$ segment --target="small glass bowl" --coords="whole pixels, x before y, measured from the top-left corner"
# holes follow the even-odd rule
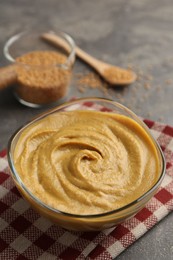
[[[163,154],[160,147],[151,134],[148,128],[134,113],[124,106],[116,102],[107,99],[99,98],[82,98],[77,100],[65,103],[55,108],[50,110],[39,116],[27,124],[22,128],[17,131],[11,138],[9,142],[8,151],[8,160],[12,177],[18,189],[23,196],[32,206],[38,212],[52,221],[62,227],[70,230],[85,231],[96,231],[112,227],[117,225],[121,223],[134,215],[143,208],[146,204],[156,192],[162,181],[165,174],[165,162]],[[49,206],[33,195],[30,191],[21,180],[20,176],[15,168],[14,161],[14,151],[19,138],[23,131],[27,128],[32,126],[36,122],[52,114],[58,113],[62,111],[87,110],[92,110],[105,112],[112,112],[118,114],[124,115],[134,120],[141,126],[152,142],[156,150],[159,159],[160,167],[158,175],[158,179],[154,185],[146,192],[141,196],[137,199],[126,205],[120,208],[105,213],[92,215],[80,215],[63,212]]]
[[[10,38],[6,43],[4,47],[4,54],[6,58],[10,64],[14,64],[14,69],[17,75],[17,81],[14,87],[14,92],[15,96],[19,102],[27,106],[32,107],[38,107],[56,102],[65,97],[68,91],[70,83],[72,72],[72,68],[75,61],[75,44],[73,39],[69,35],[64,32],[58,31],[55,32],[51,31],[34,31],[28,30],[15,35]],[[28,64],[23,61],[17,59],[22,56],[32,52],[39,52],[46,52],[55,52],[65,56],[65,61],[60,63],[58,59],[52,64],[48,64],[36,65],[32,63]],[[41,37],[44,33],[55,34],[65,42],[68,47],[69,51],[68,52],[61,48],[52,44],[45,40]]]

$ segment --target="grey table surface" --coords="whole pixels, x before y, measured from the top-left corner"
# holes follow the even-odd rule
[[[48,1],[44,0],[17,1],[9,0],[8,1],[2,0],[0,3],[0,66],[6,65],[7,63],[3,55],[3,47],[7,39],[14,34],[29,28],[47,28],[55,30],[58,28],[70,34],[75,40],[78,45],[88,52],[96,57],[112,64],[121,66],[125,68],[131,66],[138,74],[138,81],[130,86],[123,88],[109,88],[108,93],[108,97],[127,106],[141,117],[159,121],[169,125],[173,125],[173,40],[173,0],[167,0],[163,1],[159,0],[108,0],[92,1],[66,0],[60,1],[52,0]],[[148,232],[141,238],[116,258],[120,260],[127,259],[139,260],[137,259],[173,259],[173,213],[169,215]],[[11,88],[0,91],[0,150],[6,147],[9,139],[13,132],[27,121],[37,114],[46,110],[46,108],[35,109],[26,107],[18,103],[13,96],[12,89]],[[74,96],[79,97],[87,97],[92,96],[105,97],[104,93],[97,89],[92,89],[88,87],[84,94],[80,92],[76,85],[76,81],[73,80],[68,94],[66,98],[68,99]],[[91,69],[80,61],[77,60],[74,67],[74,74],[81,72],[87,72]]]

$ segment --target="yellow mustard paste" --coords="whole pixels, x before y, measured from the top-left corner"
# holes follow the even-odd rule
[[[139,197],[152,187],[158,179],[160,171],[160,166],[157,151],[152,140],[142,127],[133,120],[125,116],[112,113],[95,111],[70,111],[66,112],[61,112],[50,115],[29,126],[24,130],[19,139],[16,146],[14,156],[15,166],[24,184],[35,196],[48,205],[61,211],[76,214],[97,214],[113,210],[121,207],[131,202]]]

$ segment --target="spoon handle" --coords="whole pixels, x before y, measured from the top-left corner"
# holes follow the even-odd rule
[[[15,65],[10,65],[8,66],[7,66],[0,68],[0,90],[5,88],[11,85],[16,83],[17,77],[17,75],[15,69]]]
[[[45,40],[51,43],[55,46],[61,47],[69,53],[70,52],[70,48],[68,44],[67,44],[65,40],[54,34],[47,33],[43,33],[41,37]],[[97,70],[98,64],[102,62],[100,61],[88,54],[84,51],[78,47],[76,45],[75,47],[75,51],[77,56],[82,60],[88,64],[92,67]]]

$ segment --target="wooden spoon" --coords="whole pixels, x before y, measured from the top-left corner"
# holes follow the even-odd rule
[[[97,59],[88,54],[76,46],[75,49],[76,55],[85,62],[95,69],[100,76],[110,84],[113,85],[128,85],[132,83],[136,80],[137,76],[136,75],[133,71],[129,70],[123,69],[119,67],[108,64]],[[41,35],[41,38],[54,45],[62,48],[68,52],[70,52],[70,48],[66,41],[55,34],[51,32],[52,33],[45,33]]]

